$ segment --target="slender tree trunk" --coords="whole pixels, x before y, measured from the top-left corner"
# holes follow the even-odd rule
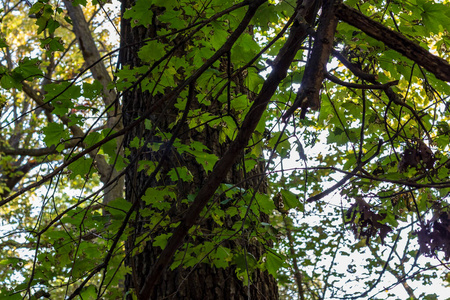
[[[126,199],[133,203],[138,202],[136,216],[132,222],[134,232],[128,240],[127,245],[128,257],[126,263],[131,269],[131,273],[126,279],[126,292],[133,290],[138,294],[148,274],[161,251],[159,247],[152,246],[152,237],[160,235],[162,231],[154,230],[149,234],[149,218],[140,214],[146,207],[141,198],[148,187],[176,184],[177,202],[170,205],[169,217],[174,221],[181,218],[188,205],[180,201],[199,190],[206,178],[206,173],[193,157],[185,156],[181,157],[172,150],[169,157],[162,162],[161,177],[150,181],[147,171],[138,171],[140,161],[145,160],[157,162],[163,157],[162,150],[154,153],[148,145],[161,140],[142,123],[125,136],[124,145],[129,148],[129,159],[132,166],[126,176]],[[156,285],[152,299],[278,299],[278,290],[274,278],[267,273],[259,270],[252,272],[250,287],[246,287],[237,277],[235,267],[216,268],[206,262],[187,268],[178,267],[165,273],[161,282]],[[137,67],[141,65],[137,53],[144,39],[155,36],[155,24],[145,27],[131,27],[129,20],[122,19],[121,35],[122,49],[119,60],[122,66]],[[158,101],[158,97],[135,88],[123,94],[123,118],[125,126],[140,116]],[[197,141],[205,145],[220,158],[225,151],[226,146],[219,143],[219,131],[209,127],[202,131],[190,130],[185,123],[177,136],[182,142]],[[167,107],[157,107],[148,118],[153,128],[172,133],[169,124],[175,120],[180,111],[169,104]],[[263,192],[266,188],[265,183],[261,185],[259,179],[247,180],[242,171],[234,168],[227,177],[227,183],[240,184],[244,188],[253,188]],[[248,250],[257,260],[263,254],[263,246],[243,238],[225,242],[221,245],[229,248],[240,247]],[[166,174],[169,169],[178,166],[179,160],[193,174],[193,182],[173,182]],[[201,221],[197,230],[210,232],[218,226],[214,221],[207,219]],[[147,141],[143,148],[128,147],[135,137]],[[122,0],[122,12],[133,5],[133,0]],[[195,88],[193,84],[189,93],[194,98],[192,106],[198,109],[199,105],[195,100]],[[223,226],[231,228],[236,220],[228,218]],[[198,237],[194,239],[190,237],[188,241],[192,244],[201,243],[202,239]],[[255,173],[263,173],[263,165],[260,165]],[[146,244],[136,242],[143,238]],[[140,245],[140,251],[136,251]]]
[[[123,128],[121,120],[117,113],[118,109],[117,94],[107,86],[111,83],[111,78],[104,63],[101,59],[100,53],[94,40],[91,30],[80,5],[73,6],[72,1],[63,0],[73,25],[73,31],[78,41],[79,47],[88,68],[89,67],[94,79],[98,80],[103,85],[103,102],[108,109],[107,116],[108,120],[106,125],[108,129],[118,131]],[[107,204],[115,199],[123,197],[124,181],[123,177],[117,178],[118,172],[113,165],[109,165],[106,161],[103,155],[98,154],[94,155],[101,180],[104,185],[108,185],[112,179],[117,181],[105,190],[103,204]],[[117,138],[117,150],[122,146],[122,138]]]

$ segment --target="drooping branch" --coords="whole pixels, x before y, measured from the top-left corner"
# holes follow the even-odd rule
[[[336,12],[337,17],[341,20],[361,30],[370,36],[382,42],[387,46],[405,56],[435,75],[439,79],[450,82],[450,65],[446,60],[434,55],[414,42],[410,40],[400,33],[392,30],[373,20],[354,9],[344,4],[340,4],[337,9]]]
[[[301,107],[302,109],[301,119],[308,109],[318,110],[320,106],[320,92],[326,71],[326,65],[330,56],[333,46],[335,31],[339,20],[335,17],[336,1],[332,0],[324,1],[322,9],[322,13],[319,19],[319,24],[314,43],[311,56],[307,63],[303,78],[295,100],[293,104],[286,112],[283,116],[283,119],[286,120],[294,113],[297,108]]]

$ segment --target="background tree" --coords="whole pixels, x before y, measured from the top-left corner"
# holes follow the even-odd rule
[[[111,11],[102,3],[41,1],[31,4],[27,2],[3,3],[1,84],[2,90],[1,197],[3,219],[1,261],[2,295],[19,298],[122,298],[152,298],[277,299],[276,282],[282,298],[306,299],[388,297],[379,293],[401,283],[408,297],[434,297],[413,289],[415,283],[433,284],[449,256],[448,167],[448,84],[450,73],[447,54],[450,13],[447,1],[322,1],[316,0],[269,2],[263,0],[236,2],[122,1],[120,47],[107,37],[106,22],[116,27],[119,10]],[[365,263],[354,261],[357,252],[367,255]],[[385,279],[390,273],[394,279],[392,286]]]

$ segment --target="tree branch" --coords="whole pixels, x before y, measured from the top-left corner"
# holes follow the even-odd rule
[[[383,143],[382,139],[379,142],[375,153],[365,161],[359,163],[352,172],[348,173],[342,179],[332,186],[324,191],[318,194],[307,199],[307,202],[314,202],[319,200],[328,195],[343,185],[354,176],[356,176],[358,172],[362,170],[363,167],[380,153],[381,147]]]
[[[59,153],[60,152],[56,151],[56,146],[52,145],[54,146],[43,148],[30,149],[20,148],[15,148],[1,147],[0,145],[0,153],[3,153],[7,155],[16,155],[27,156],[36,157]],[[64,144],[64,149],[69,149],[74,147],[78,144],[77,140],[72,140],[69,142]]]
[[[319,19],[319,24],[312,51],[312,54],[306,66],[302,81],[295,100],[293,104],[286,112],[283,116],[284,122],[293,114],[297,108],[302,107],[302,112],[301,117],[302,119],[308,108],[316,110],[320,108],[320,92],[326,71],[326,65],[330,56],[333,46],[334,36],[338,21],[337,17],[335,16],[336,2],[335,0],[324,1],[322,9],[322,13]]]
[[[324,77],[335,83],[339,85],[344,86],[349,88],[364,89],[379,89],[384,90],[389,87],[393,85],[397,85],[399,81],[397,80],[383,84],[374,84],[370,85],[353,83],[344,82],[335,76],[329,73],[326,73]]]
[[[336,50],[332,50],[332,55],[335,57],[346,67],[356,76],[364,80],[371,82],[378,79],[378,76],[374,74],[365,73],[357,66],[348,61],[346,57]]]
[[[399,96],[391,87],[392,85],[396,85],[399,81],[394,81],[389,83],[383,84],[384,88],[383,89],[386,95],[390,101],[400,106],[407,108],[415,118],[424,131],[430,141],[432,140],[428,132],[416,110],[405,102],[401,100]],[[340,53],[336,51],[333,51],[333,55],[337,58],[353,73],[357,76],[368,81],[374,85],[371,86],[380,86],[383,85],[376,81],[377,76],[375,75],[365,73],[358,67],[352,64]],[[333,78],[328,78],[332,81],[333,81]],[[341,85],[347,86],[346,83]],[[337,77],[336,79],[340,81]],[[338,84],[340,82],[335,82]]]
[[[414,289],[407,283],[403,268],[399,270],[397,269],[393,269],[388,263],[386,266],[386,270],[392,274],[398,281],[400,283],[401,283],[405,290],[408,294],[410,298],[408,299],[414,300],[419,299],[415,296],[414,291]],[[383,259],[379,256],[375,249],[369,244],[367,244],[367,248],[368,247],[372,253],[372,254],[376,259],[380,266],[383,263],[385,263]],[[404,274],[399,274],[401,272]],[[403,267],[403,263],[401,266]]]
[[[388,28],[364,15],[358,11],[344,4],[338,6],[336,13],[337,17],[343,21],[361,30],[370,36],[382,42],[387,46],[405,56],[435,75],[439,79],[450,82],[450,64],[445,60],[437,56],[433,55],[428,51],[399,33]]]

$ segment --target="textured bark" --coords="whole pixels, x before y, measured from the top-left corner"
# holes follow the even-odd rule
[[[334,37],[338,21],[337,17],[335,15],[335,10],[337,1],[331,0],[324,0],[322,10],[311,56],[308,60],[303,77],[301,85],[299,89],[294,103],[290,109],[285,113],[283,117],[285,120],[290,117],[298,107],[302,107],[302,113],[301,118],[304,118],[307,109],[319,110],[320,106],[320,92],[326,71],[326,67],[333,47]]]
[[[450,82],[450,65],[446,60],[434,55],[416,43],[410,40],[400,33],[394,31],[373,20],[347,5],[341,4],[336,11],[338,18],[347,23],[361,30],[370,36],[382,42],[387,46],[405,56],[435,75],[439,79]]]
[[[201,263],[193,268],[187,269],[180,268],[165,271],[150,295],[140,299],[249,299],[278,299],[278,294],[275,280],[266,272],[257,271],[253,274],[250,288],[244,286],[236,276],[234,267],[217,269],[206,263]],[[142,225],[149,221],[139,213],[145,206],[140,198],[147,188],[153,186],[174,183],[164,175],[180,158],[171,153],[168,159],[164,160],[161,172],[162,179],[149,181],[149,176],[144,172],[138,172],[138,160],[160,161],[164,155],[160,152],[152,152],[149,148],[137,149],[131,148],[130,161],[135,163],[126,174],[126,199],[134,203],[139,202],[137,216],[132,222],[134,233],[127,242],[127,251],[134,249],[136,239],[148,233],[148,229]],[[161,252],[160,247],[153,247],[149,241],[140,254],[130,254],[126,262],[133,272],[125,280],[126,290],[134,289],[137,294],[145,284],[146,279],[153,267],[156,263]],[[136,53],[144,43],[139,43],[155,34],[156,24],[150,24],[149,28],[139,27],[131,28],[129,20],[123,19],[121,28],[122,38],[122,49],[119,60],[122,66],[136,67],[142,65]],[[153,97],[148,93],[137,88],[126,92],[123,96],[123,109],[124,125],[126,126],[137,118],[145,115],[149,107],[158,102],[158,97]],[[183,142],[193,140],[201,142],[219,157],[223,156],[226,150],[224,145],[219,144],[219,131],[208,127],[202,132],[188,130],[187,125],[183,125],[180,131],[186,133],[177,137]],[[193,157],[182,157],[183,163],[191,172],[194,177],[194,181],[190,183],[179,183],[177,193],[179,199],[193,193],[205,184],[207,177],[201,166],[197,163]],[[176,117],[179,111],[169,104],[167,107],[160,107],[147,116],[149,120],[164,131],[173,132],[167,127]],[[258,180],[246,181],[243,172],[234,167],[224,175],[223,183],[232,183],[245,182],[244,188],[255,186]],[[157,141],[150,131],[146,130],[142,122],[125,136],[125,147],[136,137],[143,138],[148,142]],[[239,244],[245,246],[256,258],[261,257],[263,249],[260,245],[250,245],[249,240],[239,239],[235,241],[229,241],[225,246],[232,248]],[[187,208],[183,203],[174,203],[169,213],[171,218],[182,218]],[[198,224],[200,230],[211,230],[217,225],[211,220],[207,219]],[[122,12],[133,5],[132,1],[122,0]],[[185,241],[194,242],[189,237],[182,238],[181,242]],[[232,226],[234,221],[228,220],[226,226]],[[198,108],[198,104],[194,100],[193,106]],[[257,173],[263,172],[261,165]],[[158,235],[162,232],[155,232],[154,235]],[[265,186],[261,186],[262,192]]]

